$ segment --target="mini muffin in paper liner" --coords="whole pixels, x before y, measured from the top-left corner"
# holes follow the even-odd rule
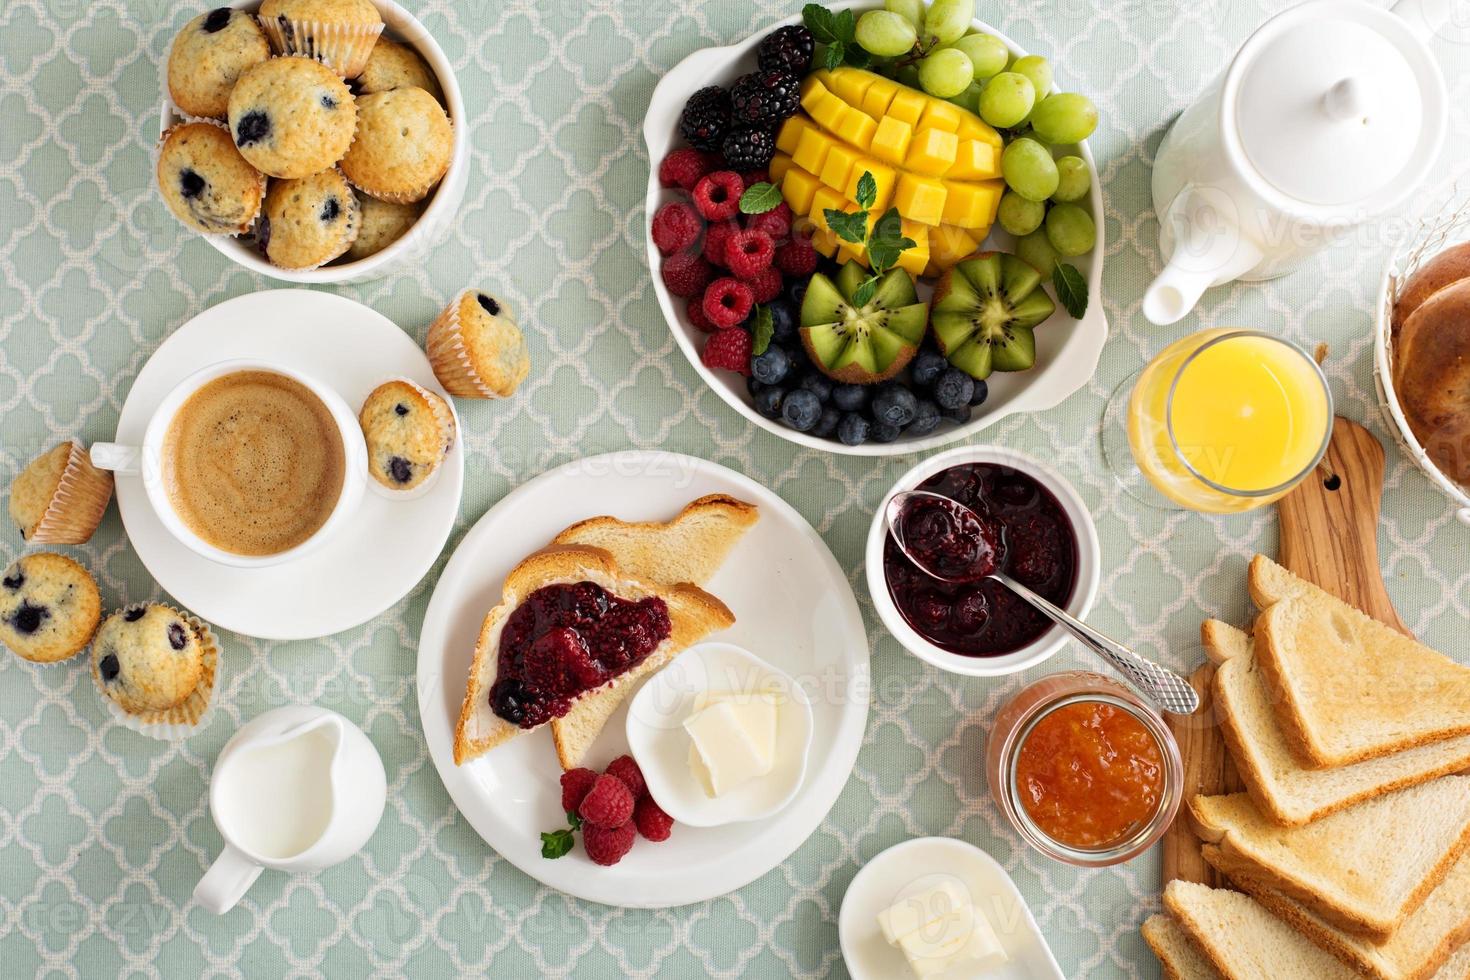
[[[295,271],[313,271],[336,261],[344,256],[361,231],[361,205],[352,189],[352,185],[341,172],[340,167],[335,165],[317,174],[293,180],[309,180],[331,171],[337,174],[347,188],[347,222],[341,234],[340,250],[318,262],[294,265],[286,265],[270,254],[269,245],[275,230],[268,213],[271,202],[271,192],[263,200],[259,218],[256,223],[256,241],[261,252],[272,265]],[[271,191],[288,192],[293,179],[280,179],[272,186]]]
[[[28,541],[34,544],[80,544],[88,541],[99,525],[112,495],[114,483],[113,473],[93,466],[86,449],[78,440],[71,440],[69,457],[58,484],[44,513]]]
[[[464,336],[459,309],[467,297],[476,294],[478,290],[468,289],[456,295],[431,325],[426,342],[426,351],[438,380],[449,393],[457,397],[490,399],[510,397],[529,372],[529,361],[524,355],[525,343],[513,316],[498,317],[502,330],[515,332],[510,344],[503,344],[493,361],[488,357],[477,363]]]
[[[192,614],[166,603],[131,603],[122,610],[154,605],[168,610],[183,619],[199,639],[201,650],[201,674],[194,691],[180,703],[166,709],[133,713],[124,708],[107,694],[97,670],[95,658],[89,655],[89,668],[99,697],[113,719],[133,731],[166,742],[176,742],[187,738],[203,728],[214,708],[213,697],[218,681],[220,650],[217,638],[208,624]]]
[[[440,184],[445,180],[454,164],[457,134],[455,121],[438,101],[434,100],[433,106],[441,113],[448,128],[448,149],[447,160],[441,173],[405,191],[387,191],[380,186],[374,186],[359,173],[356,180],[349,171],[354,169],[354,164],[348,158],[364,134],[364,128],[360,122],[352,142],[339,165],[349,182],[364,195],[389,203],[404,205],[424,202],[431,198]],[[389,92],[369,93],[359,97],[359,106],[362,99],[391,94],[402,90],[390,90]]]
[[[246,238],[255,234],[259,227],[264,211],[264,202],[268,187],[268,179],[265,174],[251,166],[258,179],[258,192],[259,204],[249,223],[234,232],[207,232],[186,224],[187,231],[203,238],[219,240],[223,239]],[[186,125],[199,124],[211,125],[221,129],[233,139],[228,123],[220,119],[188,115],[179,111],[177,120],[160,134],[152,149],[151,170],[156,184],[163,149],[171,135]]]
[[[375,25],[351,25],[277,16],[273,18],[258,17],[275,53],[282,55],[301,55],[321,61],[345,79],[354,78],[361,73],[384,27],[381,22]]]
[[[404,376],[395,375],[383,378],[375,384],[369,394],[368,399],[383,386],[395,382],[407,385],[424,398],[440,428],[444,450],[429,475],[419,484],[408,490],[397,490],[384,485],[369,472],[366,476],[366,482],[369,489],[388,499],[399,501],[415,499],[428,493],[438,481],[444,460],[452,450],[458,435],[458,423],[452,407],[448,399]]]

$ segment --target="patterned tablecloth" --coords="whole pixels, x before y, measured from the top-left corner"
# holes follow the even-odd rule
[[[880,628],[866,597],[860,551],[874,505],[912,457],[877,463],[798,449],[747,424],[704,387],[674,345],[654,301],[641,235],[648,161],[637,133],[659,75],[696,47],[735,40],[797,10],[796,2],[406,0],[448,51],[472,114],[474,175],[455,231],[423,268],[341,292],[377,308],[419,339],[447,297],[471,281],[492,286],[520,309],[536,366],[512,402],[460,404],[468,451],[466,497],[451,544],[508,490],[558,462],[623,447],[660,447],[714,459],[771,485],[817,528],[848,572],[868,620],[875,679],[871,721],[855,773],[822,827],[783,866],[738,892],[700,906],[655,913],[584,905],[538,886],[488,849],[453,808],[425,751],[413,687],[417,636],[439,565],[405,600],[362,628],[320,641],[272,644],[225,634],[220,707],[206,731],[174,749],[110,722],[83,668],[37,668],[0,657],[0,974],[15,975],[402,975],[843,975],[835,921],[844,890],[860,865],[885,847],[915,835],[948,834],[974,841],[1003,862],[1023,890],[1068,977],[1157,976],[1136,926],[1158,904],[1158,853],[1117,868],[1080,873],[1028,852],[990,804],[978,770],[987,720],[999,703],[1042,670],[1001,681],[963,680],[920,665]],[[1246,324],[1333,346],[1327,369],[1339,410],[1385,434],[1372,391],[1370,326],[1378,275],[1397,226],[1363,232],[1274,284],[1216,289],[1183,324],[1154,329],[1138,316],[1139,295],[1158,267],[1148,189],[1150,160],[1166,126],[1278,0],[1177,4],[1171,0],[981,0],[978,11],[1030,49],[1052,55],[1063,83],[1095,97],[1104,121],[1093,143],[1107,190],[1105,301],[1114,332],[1093,383],[1059,409],[999,424],[984,437],[1056,460],[1094,510],[1106,559],[1095,622],[1179,668],[1198,662],[1197,625],[1205,614],[1244,621],[1243,569],[1249,554],[1276,546],[1271,512],[1222,521],[1144,509],[1115,489],[1102,468],[1096,436],[1105,396],[1154,351],[1200,324]],[[173,223],[154,192],[149,159],[156,132],[159,66],[174,31],[197,10],[162,0],[9,0],[0,14],[0,477],[7,483],[37,450],[59,438],[109,439],[133,378],[163,338],[203,308],[273,284],[244,273]],[[390,802],[376,836],[361,855],[317,877],[266,873],[235,910],[217,919],[190,903],[191,888],[221,846],[204,799],[212,759],[237,725],[273,705],[316,701],[346,713],[367,731],[387,763]],[[1430,642],[1462,651],[1470,601],[1470,536],[1430,484],[1392,446],[1381,542],[1389,588],[1406,621]],[[107,606],[162,595],[129,547],[114,508],[91,543],[73,551],[98,573]],[[1438,42],[1455,106],[1441,180],[1470,134],[1470,49],[1452,39]],[[0,537],[6,561],[24,548],[13,528]],[[1087,662],[1071,649],[1045,669]]]

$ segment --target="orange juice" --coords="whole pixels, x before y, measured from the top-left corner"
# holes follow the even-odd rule
[[[1193,510],[1221,513],[1244,511],[1270,503],[1299,483],[1319,462],[1331,430],[1333,411],[1330,393],[1316,363],[1296,345],[1267,334],[1225,328],[1204,331],[1182,339],[1167,347],[1140,374],[1129,401],[1128,436],[1135,461],[1151,484],[1175,503]]]

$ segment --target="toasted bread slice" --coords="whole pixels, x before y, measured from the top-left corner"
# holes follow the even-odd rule
[[[1236,867],[1244,866],[1273,889],[1297,901],[1334,926],[1377,943],[1386,942],[1409,914],[1418,908],[1470,846],[1470,777],[1452,775],[1347,808],[1304,827],[1282,828],[1264,817],[1245,793],[1217,796],[1197,796],[1188,802],[1197,831]]]
[[[1283,825],[1302,825],[1364,800],[1470,768],[1470,736],[1461,736],[1331,770],[1309,769],[1298,760],[1278,727],[1267,684],[1248,645],[1248,635],[1223,624],[1214,624],[1205,634],[1207,642],[1225,644],[1233,655],[1223,658],[1214,680],[1214,702],[1228,749],[1256,805],[1271,819]]]
[[[1175,879],[1164,890],[1164,906],[1214,968],[1228,980],[1353,980],[1358,974],[1245,894]]]
[[[1221,980],[1221,975],[1198,948],[1185,930],[1168,914],[1159,913],[1152,916],[1143,923],[1141,934],[1160,962],[1165,980]]]
[[[730,551],[759,517],[757,506],[720,493],[695,499],[670,521],[636,523],[603,516],[583,521],[568,528],[554,539],[554,545],[580,545],[602,548],[612,554],[623,571],[645,581],[660,584],[690,583],[702,586],[717,573]],[[566,715],[551,722],[560,764],[567,770],[581,765],[605,724],[641,679],[661,668],[667,661],[650,659],[627,673],[618,685],[593,692],[579,700]]]
[[[455,737],[455,762],[461,764],[530,729],[523,729],[496,716],[489,706],[489,692],[498,672],[499,635],[511,613],[536,590],[549,585],[591,582],[626,600],[638,600],[656,596],[666,602],[672,632],[642,663],[665,663],[680,651],[714,631],[728,627],[735,618],[719,600],[693,585],[658,586],[624,575],[611,554],[604,550],[580,546],[550,547],[527,557],[506,577],[500,604],[487,613],[479,636]],[[630,669],[594,691],[622,685],[634,671]],[[579,696],[574,706],[592,692]]]
[[[1256,554],[1249,564],[1247,582],[1249,593],[1258,609],[1263,611],[1278,602],[1320,590],[1317,586],[1291,573],[1283,566],[1262,555]]]
[[[1201,849],[1207,861],[1276,916],[1359,973],[1382,980],[1426,980],[1431,977],[1460,980],[1467,976],[1462,966],[1451,966],[1447,961],[1470,940],[1470,860],[1460,859],[1418,909],[1409,915],[1386,943],[1378,944],[1342,931],[1301,903],[1275,890],[1268,882],[1255,875],[1252,865],[1222,854],[1211,844]]]

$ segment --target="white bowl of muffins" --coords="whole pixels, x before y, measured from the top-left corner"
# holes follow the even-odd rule
[[[236,0],[227,6],[201,11],[177,33],[166,56],[156,178],[159,194],[173,216],[238,265],[277,279],[302,283],[349,283],[379,278],[424,255],[448,233],[465,193],[470,162],[462,91],[442,49],[418,20],[392,0]]]

